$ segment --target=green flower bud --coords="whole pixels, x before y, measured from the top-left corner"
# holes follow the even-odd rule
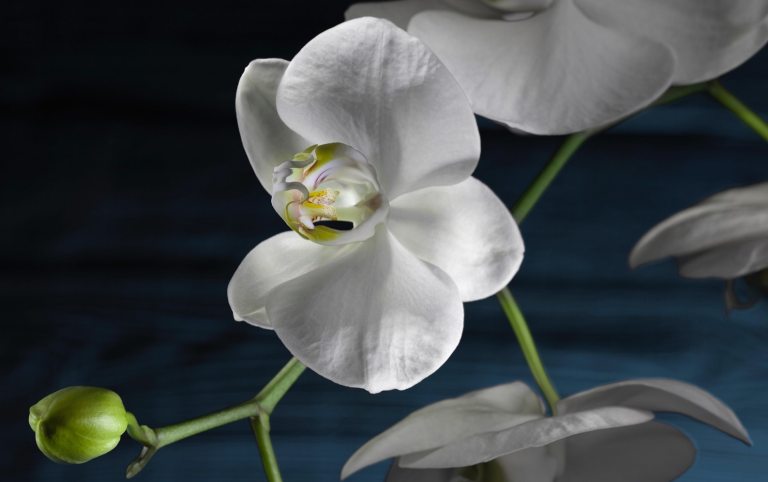
[[[100,456],[112,450],[119,442],[128,425],[128,416],[121,399],[116,393],[106,389],[94,387],[75,386],[62,389],[47,396],[30,408],[29,425],[35,433],[37,446],[48,458],[59,463],[79,464]]]

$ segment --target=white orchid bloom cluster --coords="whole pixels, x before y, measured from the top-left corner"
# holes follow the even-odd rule
[[[768,2],[764,0],[399,0],[354,4],[346,13],[347,18],[370,16],[387,18],[423,40],[449,68],[467,93],[477,114],[504,124],[513,129],[538,134],[564,134],[600,127],[616,121],[650,104],[671,86],[692,84],[713,79],[733,69],[754,55],[768,40]]]
[[[369,18],[346,22],[315,37],[290,62],[276,59],[255,60],[246,68],[237,90],[237,117],[245,150],[259,180],[272,198],[273,207],[292,229],[260,243],[245,258],[229,284],[228,295],[235,318],[275,332],[292,354],[306,365],[335,383],[375,391],[409,388],[439,368],[458,345],[463,325],[463,302],[488,297],[507,285],[521,264],[524,249],[520,233],[506,206],[483,184],[471,176],[480,155],[480,143],[476,122],[466,96],[443,64],[418,40],[385,20]]]
[[[630,254],[630,264],[634,267],[669,257],[675,257],[678,262],[680,275],[690,278],[719,278],[731,280],[749,275],[761,274],[750,279],[762,286],[764,273],[759,273],[768,268],[768,182],[756,185],[728,190],[710,197],[701,202],[670,217],[653,228],[640,239]],[[738,307],[739,303],[729,287],[726,298],[730,307]]]
[[[747,444],[751,444],[748,434],[734,413],[717,398],[693,385],[669,379],[637,379],[601,386],[558,401],[556,416],[546,416],[543,403],[530,388],[520,382],[496,386],[435,403],[413,413],[364,445],[349,460],[341,471],[344,478],[365,467],[395,457],[386,482],[617,482],[667,482],[683,474],[695,461],[696,449],[686,435],[670,425],[653,421],[655,412],[671,412],[685,415],[715,428]]]

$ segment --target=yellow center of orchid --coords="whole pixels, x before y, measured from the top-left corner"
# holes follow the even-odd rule
[[[274,168],[272,204],[275,209],[291,228],[303,237],[321,244],[335,245],[364,240],[373,235],[376,225],[383,221],[388,209],[388,204],[381,193],[374,169],[360,152],[344,144],[334,143],[311,146]]]

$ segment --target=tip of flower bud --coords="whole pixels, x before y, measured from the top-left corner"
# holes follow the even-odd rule
[[[75,386],[62,389],[47,396],[30,408],[28,421],[31,428],[35,433],[36,442],[40,450],[50,459],[59,463],[79,464],[100,456],[112,450],[119,442],[128,425],[128,416],[121,399],[114,391],[96,387]]]

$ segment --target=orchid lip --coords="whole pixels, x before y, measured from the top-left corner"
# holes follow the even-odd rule
[[[311,146],[274,168],[272,204],[278,213],[294,231],[303,237],[320,244],[336,245],[365,240],[373,235],[376,226],[383,221],[388,209],[388,203],[381,192],[374,168],[360,152],[349,146],[338,143]]]

